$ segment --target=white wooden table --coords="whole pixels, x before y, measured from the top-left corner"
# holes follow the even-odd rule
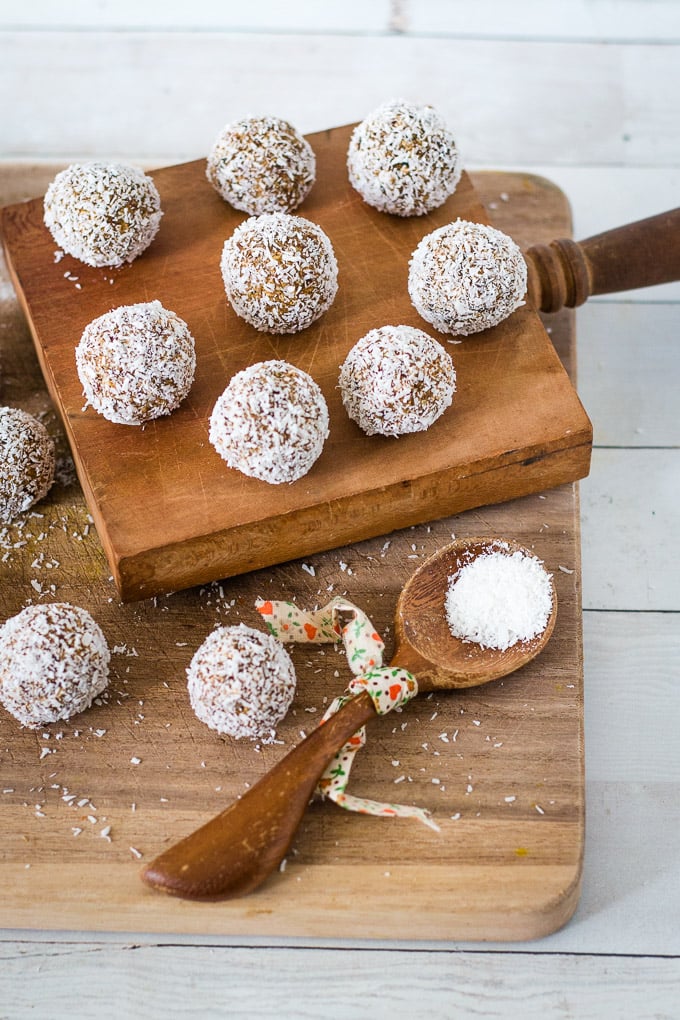
[[[680,1017],[680,554],[680,414],[680,284],[590,301],[578,314],[579,393],[594,422],[595,444],[591,476],[581,485],[586,714],[587,835],[584,886],[577,914],[561,932],[527,945],[366,943],[209,939],[37,931],[0,932],[0,1017],[322,1016]],[[524,169],[543,174],[561,186],[572,202],[577,238],[678,205],[680,178],[680,2],[676,0],[517,0],[362,2],[229,4],[198,0],[190,5],[119,2],[26,5],[8,0],[0,5],[0,161],[66,160],[79,156],[118,156],[157,165],[202,156],[223,123],[247,112],[275,112],[307,132],[360,119],[383,99],[399,95],[436,105],[452,124],[469,168]]]

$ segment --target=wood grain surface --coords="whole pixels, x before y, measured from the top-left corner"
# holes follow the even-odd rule
[[[527,939],[549,933],[569,919],[579,896],[584,831],[582,662],[577,488],[574,484],[466,513],[225,581],[131,604],[121,603],[70,461],[67,444],[43,386],[26,324],[11,293],[0,304],[4,402],[41,413],[60,444],[59,483],[24,523],[2,531],[0,616],[3,620],[29,602],[63,600],[87,607],[99,621],[114,652],[110,693],[104,702],[67,724],[29,733],[4,712],[0,716],[0,851],[5,865],[0,924],[8,927],[332,937]],[[139,882],[139,865],[228,805],[316,723],[327,701],[342,689],[350,674],[343,656],[330,649],[293,650],[299,686],[292,712],[280,728],[281,743],[260,747],[220,738],[198,722],[189,708],[184,671],[196,647],[217,623],[257,623],[256,597],[293,597],[304,607],[344,592],[369,613],[392,650],[392,623],[398,592],[422,559],[449,541],[452,535],[504,535],[533,548],[554,574],[560,607],[555,632],[543,654],[521,672],[477,690],[424,695],[397,716],[372,721],[367,746],[358,757],[350,789],[359,794],[428,806],[442,828],[438,834],[413,822],[359,817],[318,801],[310,806],[284,870],[251,896],[224,904],[191,904],[155,894]],[[525,245],[570,233],[569,212],[563,195],[545,181],[520,174],[476,174],[474,184],[497,224]],[[564,310],[548,322],[552,342],[570,373],[574,368],[573,313]],[[42,175],[6,182],[2,201],[43,190],[51,168]]]
[[[537,315],[526,305],[495,328],[450,347],[459,379],[454,404],[427,432],[391,439],[365,436],[344,412],[338,387],[338,369],[352,345],[371,328],[390,323],[426,327],[410,303],[406,287],[409,257],[423,235],[459,217],[483,221],[488,217],[467,175],[447,203],[424,218],[387,217],[366,205],[348,183],[345,164],[350,127],[310,135],[317,159],[317,182],[298,212],[320,224],[332,240],[339,263],[339,294],[329,312],[299,335],[278,337],[260,333],[237,316],[226,300],[218,264],[223,243],[244,216],[223,202],[206,181],[203,159],[154,173],[165,215],[157,238],[145,254],[121,270],[92,269],[67,256],[55,263],[55,243],[43,224],[40,199],[2,210],[2,233],[12,275],[29,322],[50,393],[61,414],[88,502],[120,595],[126,600],[156,595],[256,569],[464,510],[550,488],[588,474],[592,436],[590,423]],[[85,403],[74,363],[74,349],[86,324],[112,307],[156,298],[186,320],[196,341],[197,373],[191,393],[176,412],[140,428],[110,424]],[[208,419],[217,398],[235,371],[268,358],[284,358],[313,375],[330,407],[330,436],[321,456],[306,477],[291,485],[272,486],[227,468],[208,441]]]

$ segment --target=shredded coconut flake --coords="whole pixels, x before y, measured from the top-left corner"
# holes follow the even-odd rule
[[[528,641],[543,632],[550,616],[553,604],[552,580],[539,559],[520,550],[511,550],[505,543],[497,543],[464,565],[451,578],[445,601],[447,621],[453,635],[461,640],[477,643],[484,647],[504,650],[520,641]]]

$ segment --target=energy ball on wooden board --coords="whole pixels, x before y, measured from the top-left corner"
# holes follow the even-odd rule
[[[320,455],[329,432],[329,419],[327,405],[320,388],[308,374],[283,360],[273,360],[252,365],[234,375],[215,405],[210,420],[210,441],[227,464],[247,475],[274,484],[296,481],[307,473]]]
[[[118,307],[90,322],[84,331],[75,353],[77,370],[88,403],[112,423],[139,425],[172,412],[187,395],[193,382],[196,363],[194,340],[185,322],[173,312],[167,310],[157,301]]]
[[[9,523],[22,513],[28,511],[32,506],[46,495],[54,481],[55,463],[55,447],[52,439],[41,422],[23,410],[9,407],[0,407],[0,522]]]
[[[350,182],[368,204],[383,212],[404,216],[422,215],[442,205],[455,190],[462,173],[461,160],[452,135],[440,115],[430,106],[420,107],[398,98],[381,105],[354,129],[348,149],[347,163]]]
[[[307,328],[329,308],[337,293],[337,264],[331,241],[319,226],[304,218],[284,213],[272,213],[249,218],[237,228],[224,245],[221,266],[226,294],[235,312],[258,330],[278,334],[291,334]]]
[[[106,640],[99,626],[86,610],[64,603],[54,603],[29,606],[7,621],[0,630],[0,702],[22,725],[34,729],[54,721],[68,719],[87,708],[107,686],[110,655]]]
[[[208,156],[206,172],[208,179],[224,200],[235,208],[253,215],[275,212],[291,212],[305,199],[315,181],[316,163],[314,152],[309,144],[290,123],[282,119],[269,116],[243,118],[228,125],[220,132]]]
[[[241,624],[215,629],[205,640],[194,655],[187,670],[188,688],[191,705],[198,719],[217,732],[237,738],[269,740],[274,739],[276,727],[286,714],[293,699],[296,687],[296,677],[292,660],[280,642],[269,634]]]
[[[382,327],[372,330],[359,340],[349,352],[340,370],[339,383],[343,403],[348,414],[367,435],[397,436],[427,430],[452,403],[456,380],[456,373],[450,356],[439,343],[422,331],[413,327],[402,325]]]
[[[92,267],[118,267],[135,259],[150,245],[158,230],[162,214],[159,194],[152,179],[137,168],[114,162],[73,163],[58,174],[48,188],[44,200],[44,221],[55,241],[66,253]]]
[[[505,319],[524,302],[527,286],[527,268],[520,249],[509,236],[490,226],[459,219],[424,236],[412,255],[409,266],[408,289],[411,300],[419,314],[441,332],[466,336],[493,327]]]

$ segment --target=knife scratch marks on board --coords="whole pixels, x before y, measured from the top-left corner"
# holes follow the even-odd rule
[[[181,721],[184,727],[184,732],[194,746],[197,744],[196,738],[193,731],[193,727],[196,722],[195,716],[189,717],[182,702],[178,700],[175,705],[176,708]]]
[[[322,339],[325,341],[324,331],[320,330],[317,334],[316,340],[313,348],[310,354],[309,358],[307,371],[311,374]]]
[[[403,251],[402,249],[389,234],[380,229],[379,223],[375,222],[372,225],[374,232],[378,234],[382,239],[387,247],[397,255],[401,261],[403,258]]]

